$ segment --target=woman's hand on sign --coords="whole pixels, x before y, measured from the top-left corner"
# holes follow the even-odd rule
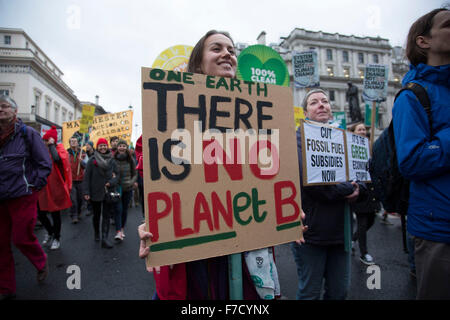
[[[142,258],[142,259],[147,257],[149,253],[149,247],[146,247],[146,240],[150,239],[154,236],[151,233],[146,231],[145,228],[145,223],[144,223],[138,226],[138,232],[140,240],[140,246],[139,253],[139,257]]]
[[[149,254],[149,247],[146,246],[146,242],[147,240],[152,238],[153,236],[151,233],[146,231],[145,228],[145,223],[144,223],[138,226],[138,232],[140,240],[139,256],[141,259],[145,259]],[[150,272],[156,272],[158,275],[160,272],[160,267],[147,267],[147,271]]]
[[[302,234],[308,230],[308,226],[302,224],[302,233],[300,239],[296,240],[296,242],[299,246],[300,245],[303,243],[305,243],[305,240]],[[304,220],[305,220],[306,216],[303,210],[301,209],[300,208],[301,212],[301,219]]]
[[[359,195],[359,186],[357,182],[353,181],[350,183],[353,185],[354,189],[353,193],[347,196],[346,197],[349,203],[354,202],[356,201]]]

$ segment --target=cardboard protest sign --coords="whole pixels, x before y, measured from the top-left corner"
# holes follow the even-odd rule
[[[371,182],[370,174],[368,171],[368,162],[370,154],[369,139],[366,137],[351,133],[352,132],[346,132],[347,150],[349,173],[349,180],[367,182]]]
[[[318,87],[320,84],[318,62],[317,56],[317,52],[313,51],[307,51],[305,52],[294,52],[292,56],[292,64],[294,80],[295,87],[299,88]]]
[[[147,230],[154,234],[147,244],[151,250],[146,263],[151,266],[173,264],[267,247],[296,240],[301,236],[300,198],[298,161],[291,90],[287,87],[276,86],[233,79],[156,69],[142,68],[143,157],[144,161],[144,193]]]
[[[298,107],[294,106],[294,114],[296,130],[297,130],[300,125],[302,119],[305,119],[305,116],[304,111],[302,107]]]
[[[279,54],[273,49],[264,45],[253,45],[246,48],[239,54],[238,61],[238,67],[236,75],[238,79],[247,81],[260,82],[270,84],[276,84],[282,86],[289,86],[289,73],[286,64]]]
[[[167,49],[160,53],[153,63],[152,68],[157,68],[167,70],[182,71],[186,71],[187,69],[189,58],[193,48],[192,46],[182,45],[176,45]]]
[[[333,121],[332,125],[341,129],[346,129],[347,126],[346,121],[346,112],[344,111],[333,111],[332,113],[333,117]]]
[[[364,101],[376,101],[378,102],[385,101],[387,96],[388,78],[388,74],[389,68],[385,65],[381,65],[369,64],[365,66],[363,86],[364,86],[362,95]]]
[[[80,127],[79,132],[82,133],[88,133],[89,131],[89,127],[92,125],[95,111],[95,106],[91,105],[83,105],[82,110],[82,117],[80,121]]]
[[[365,103],[365,118],[364,122],[365,126],[371,126],[372,118],[372,109],[373,103]],[[379,105],[380,104],[376,103],[376,115],[375,124],[378,128],[379,118]]]
[[[315,122],[303,120],[301,125],[302,135],[302,149],[303,181],[303,185],[310,185],[333,184],[347,181],[348,176],[346,162],[346,145],[344,130],[328,126]]]
[[[97,140],[102,137],[108,140],[108,142],[111,137],[116,136],[124,140],[129,144],[131,140],[132,130],[132,122],[133,112],[130,110],[116,113],[111,113],[95,116],[92,123],[92,130],[90,133],[90,139],[96,147]],[[80,130],[80,120],[74,120],[76,121],[63,122],[62,126],[63,128],[63,138],[62,142],[65,147],[69,149],[69,140],[73,135],[76,132]]]

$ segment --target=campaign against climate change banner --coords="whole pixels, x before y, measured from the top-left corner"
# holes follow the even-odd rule
[[[367,164],[370,154],[369,145],[369,141],[366,137],[360,136],[338,128],[316,122],[305,120],[301,120],[302,142],[303,185],[317,185],[334,184],[354,180],[367,182],[370,181]]]
[[[318,87],[320,84],[318,62],[317,56],[317,52],[313,51],[299,52],[294,51],[292,55],[292,66],[293,70],[294,82],[296,88],[303,88]]]
[[[387,96],[388,78],[388,73],[389,69],[388,66],[384,65],[367,64],[365,68],[364,75],[363,88],[363,92],[362,96],[364,101],[369,101],[380,102],[385,101]]]
[[[290,88],[230,78],[225,78],[157,69],[142,68],[142,110],[143,120],[144,188],[146,220],[147,227],[154,237],[147,242],[150,252],[147,262],[148,266],[161,266],[257,249],[297,240],[301,234],[300,199],[298,161],[292,103],[292,94]]]
[[[133,114],[131,110],[114,113],[109,113],[92,117],[92,123],[88,125],[90,126],[89,140],[93,141],[95,148],[98,138],[104,138],[108,140],[108,143],[111,137],[116,136],[130,144],[132,132]],[[67,150],[69,147],[69,140],[76,131],[80,132],[85,130],[85,128],[81,128],[80,120],[74,120],[76,121],[63,122],[62,126],[63,130],[62,137],[62,142]],[[85,127],[87,123],[83,123]]]

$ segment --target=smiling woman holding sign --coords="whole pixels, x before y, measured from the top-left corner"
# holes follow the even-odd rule
[[[223,300],[228,299],[228,256],[218,257],[173,265],[158,268],[154,274],[156,289],[155,299],[218,299]],[[192,72],[222,77],[233,78],[236,72],[237,60],[235,53],[234,43],[228,33],[213,31],[209,31],[205,36],[201,38],[192,51],[188,66],[188,72]],[[258,297],[247,271],[244,267],[244,299],[257,299]],[[145,239],[151,238],[152,234],[145,231],[145,223],[138,227],[141,240],[141,246],[139,255],[142,259],[149,255],[149,249],[145,244]]]
[[[141,242],[139,256],[147,259],[147,266],[164,266],[155,268],[156,299],[213,299],[217,300],[238,299],[273,299],[278,294],[277,289],[276,268],[268,249],[254,250],[263,247],[270,247],[273,243],[262,241],[287,230],[293,233],[285,242],[295,240],[300,225],[299,217],[300,213],[299,206],[292,205],[290,198],[278,201],[278,207],[275,207],[275,200],[283,198],[273,191],[274,214],[270,217],[267,211],[259,211],[258,206],[266,204],[266,200],[258,200],[257,188],[252,188],[252,197],[244,192],[237,193],[231,201],[231,194],[242,184],[243,176],[247,173],[261,180],[268,180],[274,177],[273,173],[265,176],[250,163],[242,175],[241,163],[236,163],[236,167],[241,169],[232,172],[232,180],[236,180],[236,184],[221,182],[218,175],[210,174],[211,163],[196,166],[186,163],[185,177],[163,174],[169,181],[162,181],[158,169],[153,171],[155,174],[152,179],[152,168],[158,161],[158,152],[149,152],[148,165],[151,171],[143,173],[147,183],[158,182],[159,190],[151,189],[147,196],[148,209],[147,220],[149,230],[153,233],[146,232],[144,224],[139,227]],[[240,104],[245,102],[242,98],[251,95],[253,82],[245,85],[235,78],[237,63],[233,41],[226,32],[209,31],[197,44],[192,51],[187,72],[179,75],[184,79],[184,85],[199,85],[202,78],[207,90],[214,89],[211,108],[205,106],[206,96],[199,94],[198,101],[202,108],[186,107],[183,94],[177,94],[175,105],[167,101],[174,97],[155,89],[159,83],[148,81],[163,78],[165,71],[157,69],[148,70],[144,68],[143,85],[143,100],[157,98],[157,103],[148,103],[147,111],[153,106],[158,108],[156,113],[161,119],[152,126],[156,132],[143,132],[143,139],[149,141],[149,149],[156,150],[158,145],[156,137],[166,138],[163,134],[170,126],[171,118],[167,114],[177,115],[177,129],[187,129],[193,124],[189,119],[186,127],[184,114],[202,114],[205,120],[209,112],[209,127],[214,130],[231,128],[231,122],[221,122],[224,126],[217,125],[216,118],[228,119],[231,112],[225,112],[225,107],[219,111],[216,104],[229,102],[233,99],[239,101],[231,108],[237,116],[233,124],[235,128],[240,128],[239,124],[240,120],[250,129],[250,110],[246,113],[239,112]],[[218,190],[226,188],[227,200],[226,229],[231,228],[232,232],[220,232],[218,210],[225,214],[225,205],[221,204],[214,187]],[[258,123],[258,128],[263,130],[263,122],[273,118],[263,112],[263,107],[269,107],[269,103],[258,99],[253,119]],[[274,233],[268,234],[262,223],[266,217],[273,222],[279,221],[282,226],[274,229]],[[240,243],[233,239],[226,244],[199,246],[216,240],[227,241],[238,234],[235,230],[245,234]],[[253,90],[255,97],[267,93],[267,85],[254,85]],[[287,220],[281,215],[282,207],[286,201],[293,209]],[[200,158],[207,158],[210,138],[202,138],[204,150]],[[216,95],[228,89],[240,92],[231,98]],[[170,259],[154,261],[165,254],[164,250],[176,250],[171,253]],[[164,83],[165,88],[180,88],[175,91],[181,91],[181,84],[171,83]],[[207,208],[206,191],[211,193],[212,212]],[[182,224],[181,211],[186,212],[184,221],[192,219],[194,225]],[[205,220],[208,230],[202,233],[200,225],[201,220]],[[267,190],[272,182],[276,191],[278,184],[272,180],[264,184]],[[162,207],[158,208],[158,200],[164,201],[166,205],[162,216]],[[256,260],[255,251],[260,251],[265,260]],[[163,192],[164,188],[172,193],[173,203],[172,207],[170,196]],[[168,77],[172,83],[176,74],[169,71]],[[292,122],[291,139],[291,147],[295,144]],[[194,178],[190,181],[181,182],[189,174]],[[217,224],[214,231],[212,221],[215,214]],[[246,207],[248,217],[239,215]],[[229,271],[229,264],[236,268],[238,272]],[[154,244],[147,248],[146,240],[151,240]],[[250,228],[253,233],[243,231],[241,227]],[[255,240],[261,241],[254,245],[246,244]],[[252,278],[260,280],[256,288]],[[246,107],[251,108],[250,102],[245,101]],[[256,270],[260,265],[266,272]],[[237,221],[233,230],[233,216]],[[254,261],[262,262],[256,268]],[[239,199],[245,200],[245,207],[242,201],[238,205]],[[249,93],[243,92],[242,88],[247,88]],[[190,105],[189,99],[186,93],[186,102]],[[273,98],[280,100],[281,94]],[[250,209],[250,203],[255,203],[254,207]],[[188,248],[198,244],[198,248]],[[169,110],[166,105],[174,106]],[[217,87],[226,86],[217,91]],[[174,236],[167,236],[173,231]],[[182,201],[183,197],[190,198]],[[293,192],[291,198],[296,197]],[[241,277],[238,270],[242,270]]]
[[[348,291],[350,280],[350,267],[349,252],[345,252],[344,241],[344,215],[346,202],[352,202],[358,199],[360,191],[360,184],[355,182],[346,182],[338,184],[327,185],[302,186],[302,208],[306,215],[304,224],[309,226],[308,232],[304,234],[305,244],[292,243],[292,249],[297,266],[297,270],[299,279],[297,299],[320,299],[323,279],[325,279],[325,288],[324,299],[345,299]],[[323,124],[328,124],[330,119],[332,119],[330,103],[326,93],[320,89],[314,89],[307,93],[302,104],[307,119]],[[302,142],[301,131],[297,130],[297,145],[300,171],[301,175],[300,181],[303,185],[303,176],[302,155]],[[329,128],[324,132],[332,132]]]

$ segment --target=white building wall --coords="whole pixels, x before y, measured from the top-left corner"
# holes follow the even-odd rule
[[[318,57],[321,88],[328,92],[333,89],[336,97],[332,103],[333,111],[346,111],[349,120],[349,108],[346,100],[347,82],[351,82],[358,87],[360,98],[363,90],[363,74],[366,64],[374,64],[374,54],[378,55],[378,64],[384,64],[389,66],[389,84],[387,101],[381,103],[380,113],[381,123],[381,129],[387,126],[391,118],[391,114],[392,106],[395,94],[401,87],[399,82],[394,81],[394,74],[392,70],[392,49],[387,39],[365,37],[365,38],[344,35],[310,31],[302,29],[294,29],[288,37],[284,38],[279,45],[285,51],[282,55],[285,60],[291,75],[292,75],[291,52],[296,50],[300,52],[310,50],[310,47],[315,47]],[[294,104],[299,107],[306,93],[305,89],[293,88]],[[349,62],[343,62],[343,51],[347,51],[349,55]],[[365,103],[360,99],[360,107],[363,118],[365,111]],[[327,61],[327,49],[331,49],[333,56],[331,61]],[[350,68],[350,77],[344,77],[344,67]],[[328,75],[327,66],[333,67],[333,78]],[[362,53],[364,59],[363,63],[359,63],[359,54]]]
[[[77,119],[81,117],[81,110],[78,99],[73,95],[73,91],[61,80],[62,73],[58,68],[34,42],[21,29],[10,29],[0,28],[0,89],[5,89],[9,90],[11,96],[17,103],[19,107],[18,114],[25,121],[35,122],[35,114],[60,126],[63,121],[67,121]],[[11,38],[11,44],[4,44],[4,35],[9,35]],[[36,102],[36,93],[40,96],[38,108]],[[64,119],[62,115],[64,109],[67,116]],[[47,100],[49,103],[49,108],[47,113],[46,106]],[[36,106],[33,110],[32,106]]]

